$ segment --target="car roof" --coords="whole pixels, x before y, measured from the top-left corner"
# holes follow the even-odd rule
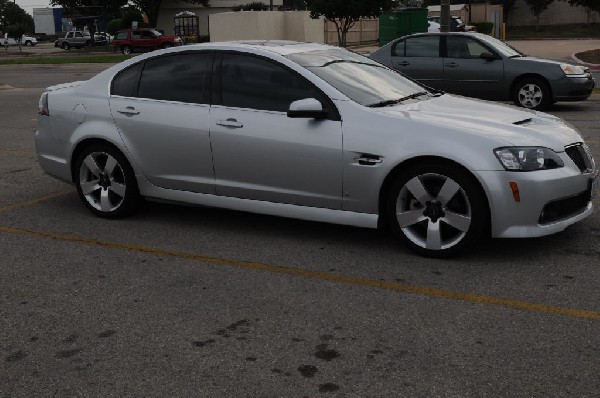
[[[339,47],[315,43],[308,43],[295,41],[277,40],[243,40],[241,41],[217,42],[205,43],[194,45],[194,47],[202,47],[206,48],[217,47],[221,49],[225,48],[245,50],[252,49],[259,51],[267,51],[284,56],[297,53],[335,49],[339,49]]]

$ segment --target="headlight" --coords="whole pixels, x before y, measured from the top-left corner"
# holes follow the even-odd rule
[[[586,73],[587,72],[587,68],[582,66],[573,65],[564,63],[561,63],[560,66],[563,71],[566,75],[581,75]]]
[[[540,147],[505,147],[495,149],[494,153],[504,168],[510,171],[529,171],[555,169],[565,166],[556,152],[548,148]]]

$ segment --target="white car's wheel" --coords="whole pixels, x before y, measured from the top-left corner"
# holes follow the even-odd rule
[[[134,210],[140,199],[139,193],[133,170],[124,156],[113,147],[105,144],[94,144],[84,149],[79,156],[75,166],[76,174],[75,181],[80,197],[90,211],[99,216],[107,218],[115,218],[127,215]]]
[[[455,165],[444,162],[432,161],[412,167],[398,176],[391,188],[387,203],[388,218],[393,229],[410,248],[426,256],[441,258],[453,256],[470,247],[484,234],[488,218],[487,202],[482,189],[474,177]]]

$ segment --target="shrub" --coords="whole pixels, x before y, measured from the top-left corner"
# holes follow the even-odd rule
[[[232,7],[233,12],[234,11],[264,11],[269,10],[269,6],[261,2],[257,1],[251,3],[243,5],[240,5]]]
[[[114,19],[110,21],[109,21],[106,26],[106,32],[111,35],[114,36],[119,29],[121,28],[122,20],[120,19]]]
[[[481,22],[471,22],[468,24],[475,26],[477,32],[486,34],[490,35],[492,32],[494,25],[492,22],[483,21]]]

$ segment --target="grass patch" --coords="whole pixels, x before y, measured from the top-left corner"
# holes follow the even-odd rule
[[[38,57],[34,58],[30,57],[26,58],[0,60],[0,65],[34,64],[61,64],[84,63],[118,63],[131,58],[133,55],[100,55],[98,56],[86,56],[64,57],[61,56],[57,57]]]
[[[556,38],[600,38],[600,24],[594,23],[590,24],[575,24],[553,25],[541,25],[538,32],[534,26],[520,26],[516,27],[506,26],[506,40],[531,39]]]
[[[600,87],[598,87],[596,88],[593,89],[593,94],[600,94]]]

